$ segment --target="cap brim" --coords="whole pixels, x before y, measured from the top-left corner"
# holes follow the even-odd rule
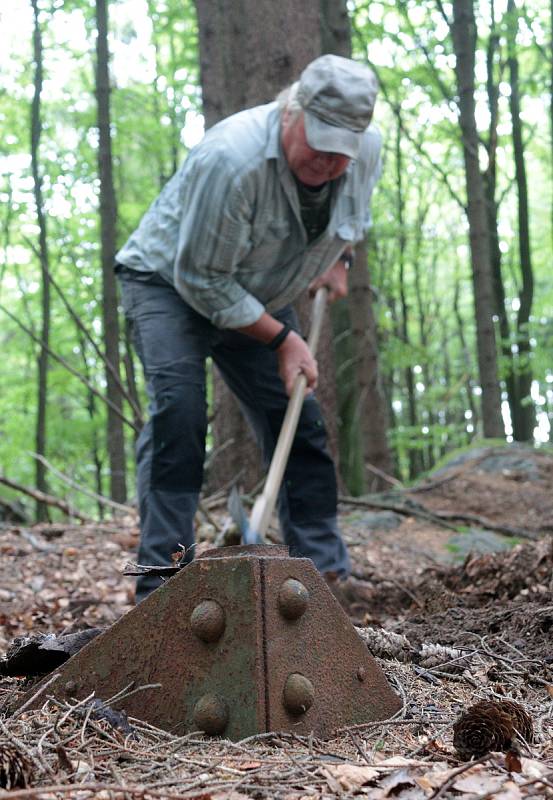
[[[325,123],[318,117],[304,110],[304,124],[307,143],[314,150],[337,153],[353,158],[357,158],[361,147],[363,133],[358,133],[348,129]]]

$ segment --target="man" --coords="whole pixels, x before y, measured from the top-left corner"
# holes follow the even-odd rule
[[[168,565],[180,542],[188,549],[194,542],[193,521],[202,482],[206,432],[205,361],[210,355],[239,402],[258,439],[267,463],[272,454],[295,378],[302,371],[307,378],[307,393],[279,498],[279,516],[284,538],[292,554],[311,557],[321,573],[345,578],[350,572],[349,558],[337,526],[337,490],[333,463],[327,451],[324,426],[313,392],[317,383],[317,362],[298,331],[297,321],[290,305],[306,288],[328,287],[330,302],[347,294],[347,268],[353,244],[362,239],[369,224],[369,200],[380,169],[380,137],[370,126],[378,86],[369,68],[338,56],[324,55],[308,65],[297,82],[274,102],[238,113],[212,127],[161,192],[117,257],[124,311],[132,323],[134,342],[144,367],[150,403],[150,419],[139,437],[137,448],[137,476],[142,535],[138,561],[143,564]],[[145,575],[137,581],[137,600],[144,598],[160,581]]]

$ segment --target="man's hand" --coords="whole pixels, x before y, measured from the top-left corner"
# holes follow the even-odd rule
[[[287,395],[291,395],[298,374],[303,373],[307,381],[306,394],[311,394],[317,385],[318,375],[317,363],[305,341],[296,332],[291,331],[286,337],[276,352],[279,364],[279,373],[285,385]]]
[[[309,286],[309,292],[312,297],[320,287],[327,287],[329,291],[327,299],[329,303],[347,296],[348,292],[347,270],[346,266],[342,260],[338,260],[327,270],[313,281]]]

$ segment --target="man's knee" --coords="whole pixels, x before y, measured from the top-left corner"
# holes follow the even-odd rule
[[[171,491],[200,491],[203,478],[203,466],[207,425],[205,385],[197,380],[177,380],[158,375],[151,380],[155,398],[151,415],[152,441],[151,488]]]

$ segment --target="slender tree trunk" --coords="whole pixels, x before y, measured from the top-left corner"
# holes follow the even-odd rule
[[[452,34],[456,60],[456,74],[457,78],[468,206],[468,216],[477,337],[477,347],[480,383],[482,392],[482,410],[483,432],[486,437],[503,438],[504,430],[501,413],[501,402],[497,366],[497,356],[493,318],[493,300],[489,236],[486,205],[478,154],[479,141],[475,118],[475,80],[474,76],[476,37],[476,25],[474,15],[473,0],[454,0]]]
[[[39,255],[41,271],[41,321],[40,346],[38,361],[38,385],[35,450],[38,455],[46,455],[47,427],[47,403],[48,353],[50,330],[50,306],[49,261],[47,242],[47,228],[43,205],[42,182],[39,165],[39,150],[42,126],[41,117],[41,97],[43,81],[42,37],[39,16],[38,0],[31,0],[34,16],[33,53],[35,69],[34,84],[34,93],[31,111],[31,159],[34,195],[39,232]],[[38,491],[47,494],[46,466],[37,459],[35,483]],[[46,504],[38,500],[36,504],[36,517],[40,522],[49,518]]]
[[[400,330],[400,335],[405,347],[410,348],[410,341],[408,325],[409,312],[405,282],[405,264],[406,232],[404,215],[405,201],[403,189],[403,165],[401,147],[401,122],[400,111],[398,107],[395,148],[396,184],[396,210],[398,230],[397,240],[398,244],[399,279],[399,291],[401,311]],[[418,425],[417,410],[413,369],[411,363],[404,367],[404,376],[407,393],[408,421],[414,435]],[[412,480],[422,471],[421,451],[411,446],[409,450],[409,476]]]
[[[528,193],[520,110],[519,67],[516,51],[516,35],[518,27],[518,11],[513,0],[508,0],[507,6],[508,22],[508,60],[511,89],[509,100],[512,122],[512,133],[518,201],[518,225],[519,253],[522,284],[519,298],[520,304],[517,316],[517,343],[518,347],[516,379],[520,404],[517,425],[514,430],[514,438],[519,441],[533,441],[533,433],[536,422],[535,409],[530,394],[532,379],[530,336],[528,326],[533,301],[534,283],[531,256],[528,199]]]
[[[477,407],[474,402],[474,382],[472,378],[472,373],[471,354],[465,338],[465,321],[462,316],[459,305],[460,292],[461,290],[459,276],[455,275],[455,281],[453,303],[453,310],[457,325],[457,330],[461,349],[462,363],[465,367],[465,370],[463,382],[465,387],[467,404],[471,413],[471,419],[476,432],[479,423]]]
[[[511,334],[505,299],[505,291],[502,273],[502,257],[499,245],[498,216],[498,204],[496,198],[497,175],[498,111],[500,74],[496,77],[500,38],[496,28],[495,13],[495,4],[492,0],[490,7],[492,22],[486,53],[487,74],[486,79],[486,86],[490,118],[487,145],[488,164],[483,176],[487,207],[490,242],[490,254],[495,312],[499,321],[500,350],[502,355],[502,374],[504,374],[512,425],[515,432],[519,427],[520,403],[515,376],[513,355],[511,347]]]
[[[116,247],[116,226],[117,210],[113,179],[110,121],[110,98],[108,32],[108,0],[96,0],[97,41],[96,88],[99,140],[98,161],[100,184],[100,207],[101,253],[103,285],[102,308],[106,357],[113,369],[114,375],[110,369],[106,369],[107,395],[118,411],[122,411],[123,402],[117,381],[120,380],[119,325],[116,280],[114,270]],[[110,469],[110,494],[112,499],[120,503],[126,502],[126,465],[124,431],[120,414],[108,406],[107,415],[107,447]]]

